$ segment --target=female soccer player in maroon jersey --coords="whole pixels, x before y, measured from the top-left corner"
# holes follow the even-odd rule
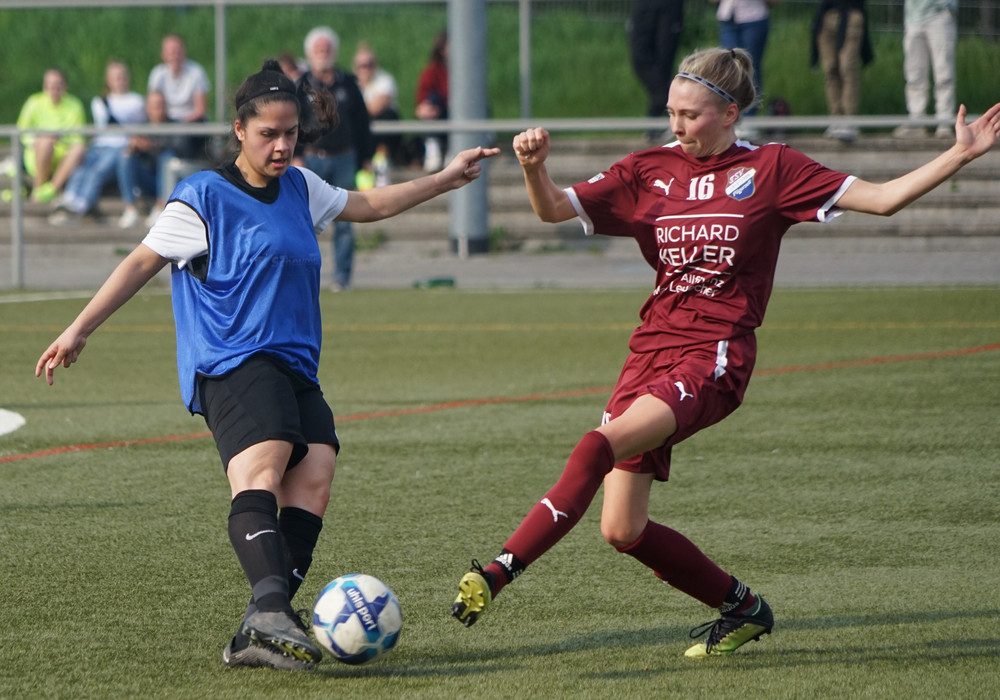
[[[652,481],[668,479],[671,446],[730,415],[740,404],[756,358],[755,328],[760,325],[771,290],[780,241],[790,225],[802,221],[826,222],[845,210],[889,216],[946,180],[966,164],[990,150],[1000,131],[1000,103],[967,126],[964,106],[957,112],[955,145],[930,162],[890,182],[875,184],[831,170],[783,144],[756,146],[737,139],[734,130],[741,113],[756,102],[750,56],[743,50],[707,49],[686,57],[672,83],[666,107],[676,142],[632,154],[587,181],[562,190],[553,183],[544,166],[551,147],[548,133],[538,127],[518,134],[513,141],[533,209],[542,221],[557,223],[579,217],[586,233],[633,237],[656,274],[656,286],[640,311],[641,323],[630,338],[630,352],[606,408],[603,424],[585,435],[575,447],[559,480],[531,510],[494,560],[483,569],[476,561],[461,582],[451,614],[469,627],[499,591],[566,534],[579,521],[603,482],[602,535],[611,545],[648,566],[658,578],[721,612],[719,619],[692,630],[693,639],[707,632],[708,639],[687,649],[687,656],[725,655],[771,631],[774,616],[765,600],[717,565],[681,533],[648,519],[648,504]]]

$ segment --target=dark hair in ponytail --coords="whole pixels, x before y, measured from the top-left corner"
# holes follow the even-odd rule
[[[285,101],[297,104],[299,116],[298,143],[311,143],[327,132],[335,128],[338,122],[337,103],[328,90],[316,90],[304,80],[297,85],[284,74],[277,60],[269,59],[264,62],[260,72],[248,76],[238,88],[235,95],[236,119],[244,124],[259,114],[262,107],[271,103]],[[234,150],[239,151],[239,145],[236,141]],[[235,142],[235,135],[230,143]]]

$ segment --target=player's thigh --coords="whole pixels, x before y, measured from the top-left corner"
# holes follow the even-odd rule
[[[645,394],[637,397],[623,413],[597,428],[608,440],[614,452],[616,461],[621,461],[661,446],[677,429],[677,421],[673,409],[664,401],[651,394]]]

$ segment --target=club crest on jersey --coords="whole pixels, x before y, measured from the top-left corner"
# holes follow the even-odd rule
[[[732,168],[727,174],[725,191],[726,195],[738,201],[746,199],[755,193],[755,183],[754,179],[756,172],[755,168],[749,167]]]

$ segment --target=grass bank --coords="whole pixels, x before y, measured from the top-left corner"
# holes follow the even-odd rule
[[[214,81],[214,13],[211,7],[176,7],[154,8],[0,10],[0,123],[13,123],[26,96],[40,89],[42,70],[51,65],[61,66],[68,74],[71,92],[86,100],[102,90],[103,66],[111,56],[124,60],[133,70],[133,88],[144,91],[146,75],[158,59],[160,37],[171,32],[185,36],[191,57],[205,65]],[[342,36],[341,65],[348,65],[359,40],[370,42],[399,83],[402,113],[412,114],[414,88],[433,36],[447,25],[446,3],[417,4],[297,5],[273,7],[255,5],[227,7],[227,93],[231,93],[245,75],[258,69],[262,60],[287,49],[299,56],[303,37],[311,27],[327,23]],[[532,114],[540,118],[644,116],[644,94],[629,65],[624,22],[628,3],[609,3],[611,10],[601,13],[574,8],[569,2],[537,8],[532,22]],[[778,95],[790,103],[794,115],[825,114],[821,74],[808,66],[808,15],[801,4],[777,5],[765,63],[765,98]],[[517,3],[491,4],[488,9],[490,114],[498,118],[519,117],[518,26]],[[862,112],[872,114],[904,114],[900,34],[886,32],[873,34],[877,60],[863,72]],[[1000,54],[997,44],[981,37],[963,37],[958,47],[958,96],[973,112],[982,111],[1000,96],[995,70]],[[688,0],[682,53],[717,42],[712,6],[705,0]]]

